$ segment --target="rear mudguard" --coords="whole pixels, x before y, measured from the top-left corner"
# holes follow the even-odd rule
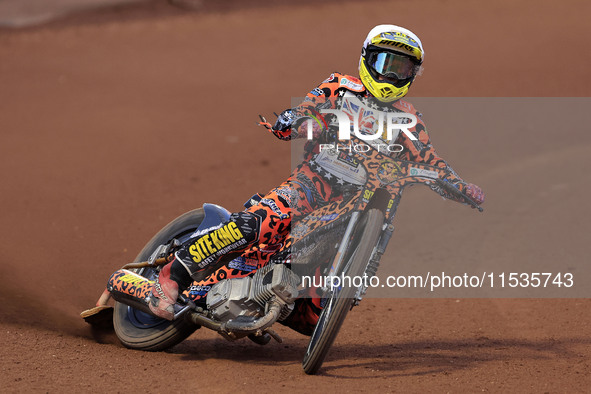
[[[203,220],[195,232],[191,236],[190,238],[197,236],[206,230],[214,228],[225,222],[229,220],[231,213],[226,209],[218,205],[209,203],[204,203],[203,208],[205,215]]]

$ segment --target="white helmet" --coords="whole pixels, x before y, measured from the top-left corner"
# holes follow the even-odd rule
[[[397,100],[406,95],[409,87],[420,70],[424,57],[424,51],[420,38],[407,29],[394,25],[378,25],[371,30],[364,41],[359,66],[359,73],[361,81],[369,92],[380,101],[388,102]]]

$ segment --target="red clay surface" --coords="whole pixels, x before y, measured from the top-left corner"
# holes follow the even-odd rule
[[[179,392],[205,390],[212,392],[341,391],[456,392],[584,392],[590,390],[590,299],[367,299],[349,315],[320,376],[304,376],[300,364],[308,338],[279,326],[286,342],[260,347],[248,341],[230,343],[204,328],[170,351],[153,354],[123,348],[113,334],[93,332],[77,315],[94,304],[111,272],[132,259],[148,239],[172,218],[209,200],[236,211],[251,193],[268,190],[288,176],[290,147],[254,126],[257,116],[288,108],[290,97],[303,95],[334,70],[355,74],[360,45],[368,30],[377,23],[399,23],[419,33],[426,47],[426,70],[413,87],[414,96],[590,96],[589,2],[572,0],[553,3],[530,1],[469,2],[428,0],[410,3],[368,1],[355,3],[264,7],[190,14],[173,11],[160,15],[140,7],[72,19],[40,28],[0,33],[0,202],[2,208],[0,284],[0,392]],[[578,132],[575,140],[557,136],[524,129],[520,142],[533,141],[521,156],[497,147],[512,140],[500,131],[503,142],[471,130],[443,136],[431,130],[438,148],[462,175],[487,190],[486,212],[482,215],[422,193],[403,203],[397,223],[399,233],[387,252],[391,256],[414,259],[418,267],[443,248],[442,268],[465,255],[484,265],[500,253],[518,260],[534,249],[541,264],[556,260],[565,265],[588,258],[588,179],[590,134]],[[546,170],[564,174],[573,169],[583,171],[578,183],[570,177],[547,191],[538,175]],[[479,160],[498,149],[498,160]],[[557,148],[569,160],[555,162]],[[430,216],[416,220],[426,205]]]

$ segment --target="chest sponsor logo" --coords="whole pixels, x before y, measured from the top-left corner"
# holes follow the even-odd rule
[[[337,159],[342,162],[345,163],[354,168],[356,168],[359,166],[359,162],[354,158],[350,156],[344,152],[339,152],[338,155]]]

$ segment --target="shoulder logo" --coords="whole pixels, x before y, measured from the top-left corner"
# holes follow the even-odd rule
[[[315,96],[320,96],[324,94],[323,90],[318,87],[314,89],[309,93]]]
[[[364,88],[362,84],[361,83],[357,83],[343,76],[340,80],[340,85],[348,88],[354,91],[362,91]]]
[[[326,83],[333,82],[335,79],[335,75],[333,72],[329,77],[322,82],[322,83]]]
[[[410,103],[403,100],[398,100],[395,104],[394,102],[394,107],[407,112],[415,112],[414,109]]]

